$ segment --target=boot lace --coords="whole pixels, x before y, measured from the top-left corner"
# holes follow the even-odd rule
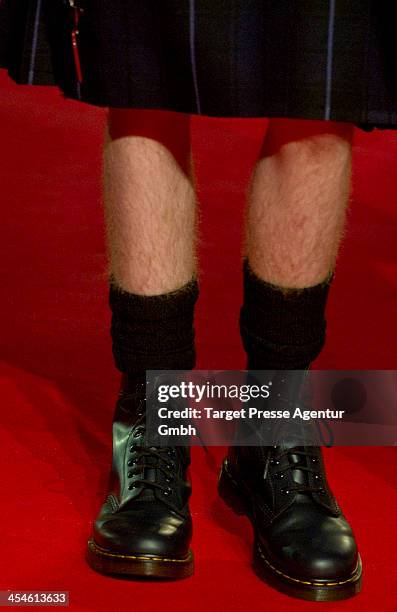
[[[278,469],[274,473],[274,477],[278,479],[283,479],[289,471],[298,470],[307,474],[312,474],[318,485],[309,485],[306,483],[295,483],[281,489],[283,494],[288,495],[293,492],[302,493],[318,493],[325,496],[326,491],[323,485],[323,476],[319,472],[320,460],[316,454],[307,447],[292,447],[281,451],[277,445],[272,448],[278,452],[270,460],[270,465],[274,467],[280,465],[283,458],[288,458],[288,465]],[[294,458],[299,458],[298,462],[294,461]]]
[[[173,460],[176,456],[176,449],[171,447],[151,447],[143,446],[138,443],[132,442],[129,446],[129,454],[132,455],[127,462],[128,469],[127,476],[128,479],[135,479],[128,485],[128,489],[131,490],[142,487],[152,489],[162,490],[163,495],[167,496],[172,494],[172,489],[169,485],[173,482],[174,478],[173,471],[175,467]],[[142,436],[146,431],[145,420],[145,410],[144,406],[145,400],[141,397],[138,401],[138,406],[136,414],[137,418],[134,423],[132,437],[135,438]],[[124,401],[127,405],[132,400],[136,400],[136,395],[123,393],[121,401],[126,408]],[[139,474],[145,474],[146,470],[153,470],[155,475],[153,479],[141,477],[135,477]],[[165,478],[166,486],[157,481],[159,473],[163,474]]]

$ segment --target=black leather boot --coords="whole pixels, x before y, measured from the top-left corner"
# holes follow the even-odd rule
[[[193,556],[189,547],[192,534],[192,524],[188,503],[191,487],[187,474],[190,458],[189,449],[185,447],[157,448],[145,446],[145,407],[144,384],[132,386],[127,375],[123,374],[119,396],[115,409],[113,425],[113,460],[108,492],[106,499],[94,524],[92,538],[88,541],[87,560],[91,567],[100,572],[159,578],[182,578],[193,574]]]
[[[219,480],[219,494],[236,513],[248,515],[254,530],[254,569],[259,576],[279,590],[292,596],[315,601],[328,601],[348,598],[359,592],[361,587],[361,563],[354,536],[331,491],[327,482],[321,450],[318,446],[297,446],[297,440],[287,437],[274,446],[231,447],[223,464]],[[285,408],[291,398],[279,393],[278,398]]]

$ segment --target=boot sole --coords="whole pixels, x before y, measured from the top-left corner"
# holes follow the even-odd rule
[[[155,579],[180,579],[188,577],[193,574],[194,568],[193,553],[189,550],[188,555],[184,558],[168,558],[159,556],[147,555],[142,556],[138,555],[131,555],[114,553],[98,546],[93,539],[89,539],[87,547],[86,559],[91,568],[98,572],[105,574],[115,574],[133,577],[143,577]]]
[[[332,579],[319,581],[298,579],[288,575],[276,567],[271,560],[267,558],[261,546],[255,528],[249,501],[249,496],[242,496],[238,484],[233,478],[228,470],[226,459],[223,463],[218,482],[218,493],[225,503],[238,515],[246,515],[253,526],[255,536],[253,560],[253,568],[256,574],[264,581],[281,592],[290,596],[311,601],[336,601],[350,598],[361,592],[362,565],[359,556],[357,566],[352,574],[344,580],[338,581]]]

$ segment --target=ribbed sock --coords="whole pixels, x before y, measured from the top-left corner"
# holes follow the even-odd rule
[[[310,287],[285,291],[259,278],[252,270],[246,258],[243,265],[244,285],[244,299],[240,314],[240,333],[247,356],[247,370],[303,370],[309,367],[310,363],[318,356],[325,342],[326,325],[325,311],[332,274],[323,283]]]
[[[169,293],[153,296],[146,296],[131,293],[119,288],[111,276],[109,291],[109,303],[112,313],[111,326],[112,348],[115,366],[131,380],[143,380],[147,369],[194,369],[196,358],[194,340],[194,309],[199,293],[197,282],[195,278],[179,289]]]

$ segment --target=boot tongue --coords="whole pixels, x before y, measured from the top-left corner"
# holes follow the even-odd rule
[[[157,482],[158,478],[158,468],[157,468],[159,460],[157,457],[153,456],[146,455],[144,458],[145,465],[146,464],[154,467],[145,467],[142,471],[142,478],[148,481]],[[138,496],[134,498],[137,500],[153,501],[156,499],[155,494],[155,487],[151,487],[148,485],[142,485],[142,489]]]
[[[291,467],[291,472],[293,483],[304,487],[309,486],[309,482],[308,473],[299,467],[308,467],[308,458],[303,455],[293,453],[293,450],[301,451],[305,451],[305,445],[317,443],[317,437],[314,432],[313,425],[298,419],[297,420],[283,421],[278,432],[279,440],[282,450],[292,449],[286,459]],[[273,385],[272,392],[282,401],[288,401],[291,406],[298,405],[304,391],[308,373],[307,370],[278,371],[273,380]],[[311,493],[296,493],[295,501],[306,502],[311,500]]]
[[[289,461],[291,466],[297,466],[295,467],[291,467],[291,471],[292,477],[293,482],[304,487],[309,486],[308,474],[306,471],[299,469],[299,466],[307,467],[307,457],[291,453],[289,456]],[[311,494],[303,492],[301,493],[297,493],[295,497],[295,501],[303,502],[307,502],[311,501]],[[300,446],[299,450],[304,450],[304,448]]]
[[[310,487],[308,471],[299,469],[309,467],[309,460],[307,456],[302,453],[308,450],[306,447],[309,435],[312,443],[316,445],[316,436],[309,432],[307,423],[294,422],[291,427],[291,422],[287,422],[285,426],[281,428],[279,433],[280,437],[280,449],[283,451],[290,450],[288,454],[283,460],[285,466],[289,465],[293,484],[299,485],[303,487]],[[295,497],[295,501],[304,502],[311,501],[312,497],[310,492],[298,492]]]

